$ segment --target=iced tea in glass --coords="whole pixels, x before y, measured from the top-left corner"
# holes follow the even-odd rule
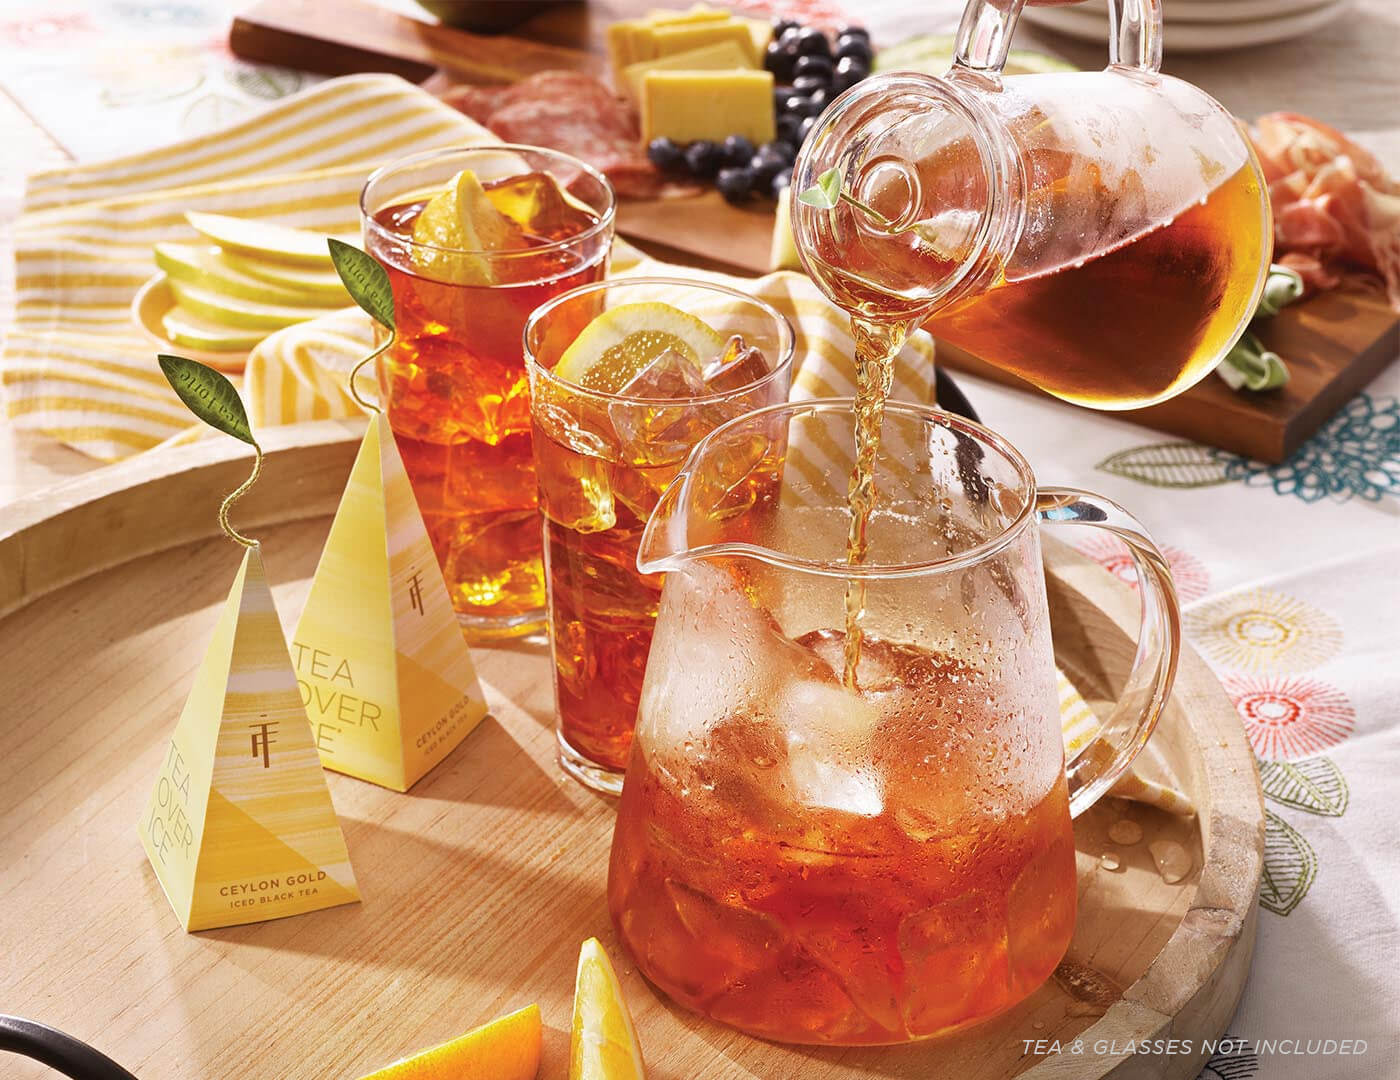
[[[636,564],[639,538],[647,518],[694,445],[709,431],[740,414],[787,398],[795,339],[789,322],[772,307],[729,288],[683,280],[624,278],[572,291],[537,310],[526,327],[526,352],[532,399],[533,441],[541,511],[545,520],[545,558],[560,762],[567,772],[594,789],[616,794],[629,756],[637,707],[663,576],[639,573]],[[755,497],[746,473],[729,495],[738,507]]]
[[[595,169],[565,154],[528,146],[492,145],[414,155],[388,165],[371,175],[361,200],[366,249],[387,268],[396,304],[397,340],[378,368],[382,399],[459,619],[468,635],[481,640],[537,631],[543,624],[544,588],[527,384],[521,347],[521,333],[531,310],[574,287],[603,279],[613,230],[614,198],[609,184]]]

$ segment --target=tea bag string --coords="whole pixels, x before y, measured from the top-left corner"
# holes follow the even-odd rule
[[[352,369],[349,376],[348,384],[349,392],[356,402],[368,412],[379,413],[383,411],[379,403],[372,403],[360,395],[356,385],[356,381],[359,374],[364,367],[374,361],[392,346],[395,342],[396,334],[392,331],[384,343],[359,361]]]
[[[241,534],[231,524],[229,514],[234,503],[250,490],[260,476],[264,457],[262,449],[256,441],[252,441],[255,457],[251,473],[243,483],[225,497],[220,507],[218,517],[220,528],[231,539],[246,548],[253,548],[259,546],[259,541]]]

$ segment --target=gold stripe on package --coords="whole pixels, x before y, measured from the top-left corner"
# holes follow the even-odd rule
[[[487,713],[483,696],[421,515],[385,415],[374,413],[353,467],[291,645],[300,691],[324,766],[397,791],[405,791],[453,750]]]

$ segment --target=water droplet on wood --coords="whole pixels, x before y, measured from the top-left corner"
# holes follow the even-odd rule
[[[1127,818],[1123,818],[1113,823],[1108,831],[1109,838],[1116,844],[1129,846],[1140,842],[1143,836],[1143,831],[1139,824]]]
[[[1103,869],[1110,871],[1116,871],[1120,869],[1121,863],[1119,856],[1111,852],[1107,852],[1100,856],[1100,864]]]
[[[1193,868],[1193,857],[1181,844],[1168,840],[1159,840],[1149,844],[1149,849],[1159,873],[1164,881],[1170,885],[1179,882],[1190,874]]]

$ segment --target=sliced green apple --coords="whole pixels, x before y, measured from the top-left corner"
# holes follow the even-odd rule
[[[184,215],[190,225],[211,241],[227,251],[259,256],[288,263],[331,269],[332,265],[327,245],[327,235],[311,230],[298,229],[257,220],[191,211]]]
[[[208,320],[177,305],[168,310],[160,320],[166,337],[175,344],[194,349],[213,351],[247,351],[257,345],[266,335],[266,330],[239,329]]]
[[[222,252],[222,258],[230,267],[265,282],[286,288],[300,290],[309,295],[317,297],[319,302],[335,302],[347,295],[342,281],[334,270],[323,270],[315,267],[295,265],[232,252]]]
[[[342,286],[337,295],[323,293],[271,283],[248,273],[229,263],[228,257],[219,249],[205,246],[161,242],[154,246],[155,263],[172,279],[230,296],[264,303],[292,305],[307,304],[324,306],[338,299],[347,304],[351,301]]]
[[[320,306],[272,304],[224,295],[209,289],[172,279],[170,285],[179,305],[203,318],[229,327],[270,330],[296,324],[339,309],[336,305]]]

